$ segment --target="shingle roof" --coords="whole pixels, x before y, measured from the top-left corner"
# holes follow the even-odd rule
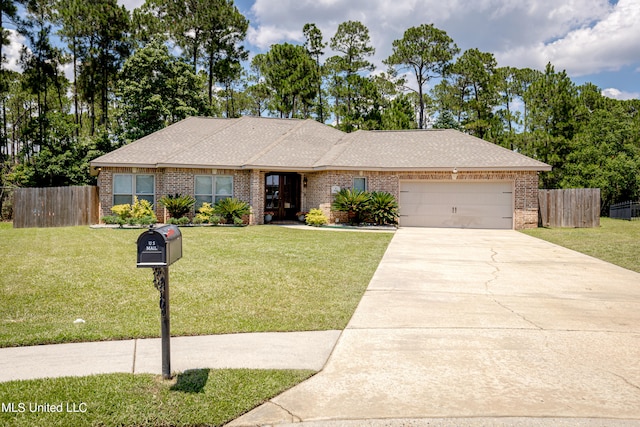
[[[369,170],[439,170],[456,168],[460,170],[551,170],[548,165],[478,138],[453,130],[375,131],[359,131],[347,134],[312,120],[306,120],[247,117],[236,119],[223,119],[191,117],[91,161],[92,167],[123,166],[146,167],[198,167],[239,169],[318,170],[354,169]]]
[[[529,170],[551,170],[548,165],[495,144],[452,129],[432,129],[428,130],[382,131],[359,131],[349,134],[315,165],[333,168],[353,168],[369,170],[384,169],[400,170],[407,169],[429,169],[438,170],[455,168],[469,170],[479,169],[504,170],[522,169]]]

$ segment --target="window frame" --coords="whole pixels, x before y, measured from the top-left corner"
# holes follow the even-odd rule
[[[357,189],[363,191],[367,191],[368,187],[368,180],[366,177],[358,176],[357,177],[353,177],[353,184],[352,188],[355,190]],[[364,185],[364,189],[363,187],[362,189],[357,186],[356,185],[356,180],[362,180]]]
[[[156,175],[152,173],[143,173],[139,174],[135,173],[117,173],[113,175],[112,184],[112,197],[113,205],[124,204],[133,204],[136,196],[139,200],[143,199],[147,200],[151,197],[151,205],[155,207],[156,195]],[[138,185],[137,180],[141,176],[153,178],[153,188],[151,193],[139,192],[137,190]],[[121,177],[126,176],[130,178],[130,192],[125,193],[121,192],[116,192],[116,181],[117,177]],[[115,198],[119,196],[121,197],[126,196],[130,196],[129,203],[117,203]]]
[[[234,175],[194,175],[194,197],[196,200],[195,210],[199,209],[203,203],[209,203],[214,204],[218,201],[224,198],[231,198],[234,194]],[[218,178],[229,178],[231,181],[231,194],[222,194],[218,192]],[[197,185],[196,185],[198,178],[204,178],[211,179],[211,185],[210,192],[202,193],[197,192]],[[209,201],[201,200],[206,197]]]

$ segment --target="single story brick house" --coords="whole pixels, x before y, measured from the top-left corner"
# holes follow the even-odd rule
[[[294,219],[299,211],[321,208],[333,222],[345,218],[330,209],[335,193],[344,187],[389,192],[396,196],[400,207],[399,226],[520,229],[538,226],[538,172],[552,169],[549,165],[455,130],[359,131],[348,134],[312,120],[247,117],[233,119],[190,117],[93,160],[92,171],[97,173],[102,216],[111,214],[110,209],[114,204],[131,203],[134,196],[154,202],[159,219],[163,217],[163,209],[156,200],[167,194],[191,194],[200,204],[232,196],[248,202],[252,209],[250,224],[263,224],[264,211],[274,211],[274,220]]]

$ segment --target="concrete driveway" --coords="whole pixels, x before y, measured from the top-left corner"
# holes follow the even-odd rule
[[[237,420],[231,425],[259,425],[303,422],[312,425],[640,425],[640,274],[513,231],[403,228],[397,232],[346,330],[342,335],[322,372]]]

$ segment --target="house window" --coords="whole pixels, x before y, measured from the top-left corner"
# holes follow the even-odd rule
[[[153,205],[155,201],[155,180],[154,175],[115,174],[113,181],[113,205],[124,204],[134,204],[134,196],[141,200],[147,200]]]
[[[355,190],[366,191],[367,189],[367,183],[366,178],[362,177],[355,177],[353,180],[353,189]]]
[[[213,204],[223,199],[228,198],[233,196],[233,176],[219,176],[203,175],[201,176],[195,176],[195,185],[196,211],[204,203],[209,203]]]

